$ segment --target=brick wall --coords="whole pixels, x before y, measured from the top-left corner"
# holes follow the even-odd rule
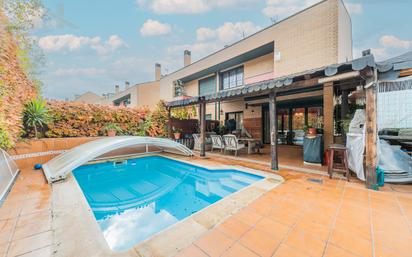
[[[243,125],[246,129],[252,136],[253,138],[257,139],[262,140],[262,122],[261,117],[257,117],[259,118],[245,118],[243,121]]]
[[[68,150],[80,145],[100,138],[98,137],[79,137],[77,138],[51,138],[39,139],[27,140],[17,143],[14,148],[8,150],[8,153],[14,158],[19,158],[15,161],[20,170],[27,169],[33,169],[34,164],[38,163],[43,164],[58,155],[60,151],[64,150]]]

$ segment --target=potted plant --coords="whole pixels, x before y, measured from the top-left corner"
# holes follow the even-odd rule
[[[112,137],[116,136],[117,132],[121,132],[121,130],[119,126],[113,123],[110,123],[105,126],[105,130],[107,131],[107,135],[110,137]]]
[[[313,137],[317,135],[317,128],[315,128],[312,126],[306,126],[305,124],[304,128],[304,132],[305,132],[307,136]]]
[[[176,140],[180,139],[182,130],[178,128],[173,127],[172,131],[173,130],[174,137]]]
[[[38,129],[44,127],[50,119],[50,116],[48,115],[48,111],[46,107],[46,102],[43,100],[39,98],[40,99],[34,99],[27,103],[24,110],[23,115],[24,124],[28,127],[34,129],[36,140],[38,137]]]

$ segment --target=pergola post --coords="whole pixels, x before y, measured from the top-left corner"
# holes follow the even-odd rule
[[[277,170],[279,169],[278,164],[277,144],[278,139],[277,135],[278,131],[277,117],[276,96],[276,91],[274,90],[270,93],[269,100],[269,114],[270,118],[271,136],[271,169],[273,170]]]
[[[366,179],[365,183],[367,188],[377,190],[377,179],[376,175],[377,159],[377,139],[378,135],[377,122],[377,107],[376,100],[377,102],[376,89],[376,85],[374,80],[370,79],[366,81],[368,86],[366,89],[366,145],[366,169],[365,171]]]
[[[200,155],[201,157],[205,157],[205,143],[206,137],[205,139],[206,127],[206,104],[204,100],[201,100],[199,108],[200,129]]]
[[[327,150],[329,146],[329,145],[334,143],[334,117],[333,119],[334,113],[334,91],[333,82],[328,82],[323,85],[323,102],[324,124],[324,149]]]
[[[348,97],[349,93],[348,90],[342,90],[342,94],[341,109],[341,119],[344,119],[347,114],[348,114],[349,110],[349,104]]]
[[[168,113],[168,121],[167,125],[168,131],[168,136],[169,138],[173,138],[173,135],[171,123],[171,107],[169,107],[168,109],[167,107]]]

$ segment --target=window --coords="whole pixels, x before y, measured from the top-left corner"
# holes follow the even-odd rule
[[[185,92],[184,91],[184,87],[180,85],[174,85],[174,97],[183,96]]]
[[[243,112],[234,112],[230,113],[226,113],[226,120],[225,125],[227,129],[231,132],[237,130],[242,130],[243,124]]]
[[[131,101],[131,95],[129,94],[113,101],[113,105],[116,106],[126,106],[130,105]]]
[[[202,96],[208,95],[211,94],[216,93],[216,81],[215,76],[213,76],[208,78],[200,80],[199,83],[199,95]]]
[[[243,67],[244,66],[240,67],[221,73],[221,89],[224,90],[233,88],[241,86],[243,86],[244,81],[243,71]]]
[[[206,120],[212,120],[212,114],[206,114],[205,117]]]

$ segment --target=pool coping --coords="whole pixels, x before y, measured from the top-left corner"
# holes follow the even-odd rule
[[[146,239],[125,252],[116,252],[110,249],[83,193],[74,176],[70,173],[66,180],[52,184],[52,208],[53,252],[54,256],[173,256],[220,223],[251,202],[282,183],[284,179],[276,174],[235,165],[206,165],[195,160],[186,160],[160,154],[137,155],[137,158],[149,156],[160,156],[210,170],[223,169],[234,169],[244,172],[264,177],[264,178],[218,201],[162,230]]]

